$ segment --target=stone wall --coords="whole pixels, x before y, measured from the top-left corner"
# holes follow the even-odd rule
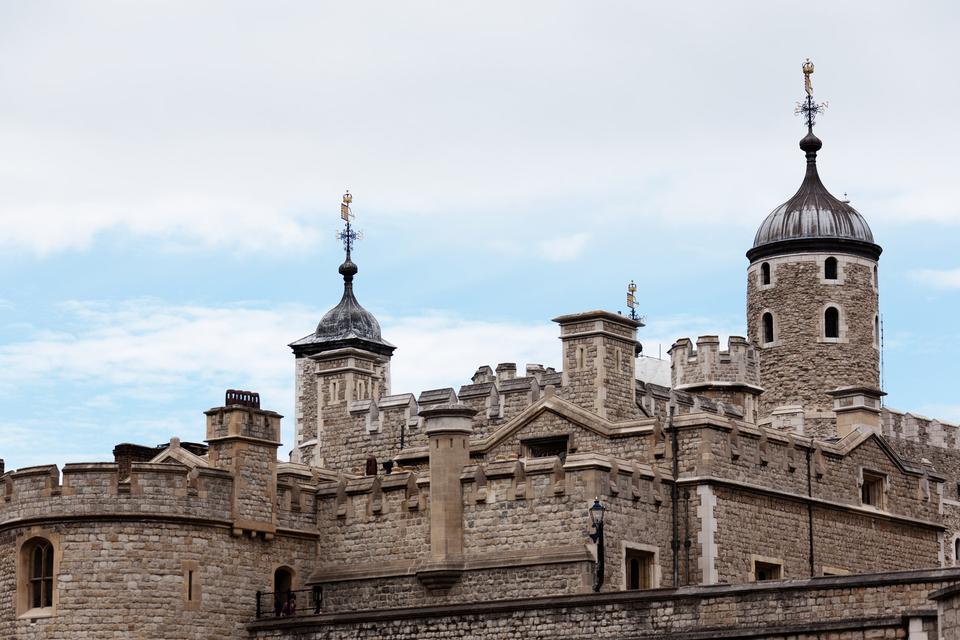
[[[322,615],[312,619],[263,621],[249,625],[250,634],[259,640],[355,639],[474,638],[501,640],[517,638],[569,639],[589,637],[672,638],[680,640],[705,640],[709,638],[739,638],[809,640],[854,640],[892,638],[930,638],[936,637],[936,611],[929,597],[932,591],[960,580],[958,570],[934,570],[871,575],[833,577],[749,585],[700,587],[644,592],[581,595],[411,609],[398,609]]]
[[[298,585],[311,566],[316,552],[315,539],[277,535],[272,541],[232,536],[229,526],[178,519],[151,520],[85,514],[85,518],[27,526],[7,525],[0,532],[0,584],[6,599],[0,619],[0,637],[24,639],[77,638],[234,640],[245,636],[243,625],[253,617],[256,590],[272,591],[273,571],[282,564],[293,568]],[[58,566],[56,611],[48,617],[17,617],[15,604],[16,544],[38,535],[56,541],[56,559]],[[188,571],[193,570],[193,601],[188,601],[186,585]]]
[[[833,401],[825,392],[839,387],[854,386],[879,387],[879,349],[874,330],[878,306],[874,275],[875,262],[861,257],[839,254],[804,253],[774,257],[752,263],[748,271],[747,304],[748,338],[760,348],[761,385],[765,390],[760,399],[760,415],[768,415],[776,406],[801,405],[811,414],[832,412]],[[832,341],[823,339],[823,312],[831,303],[840,309],[840,339]],[[774,316],[774,343],[763,344],[762,315],[769,310]],[[838,280],[823,280],[823,262],[830,255],[838,259]],[[760,270],[762,263],[771,265],[771,285],[761,285]],[[813,418],[810,424],[822,426],[820,436],[829,438],[829,421]]]

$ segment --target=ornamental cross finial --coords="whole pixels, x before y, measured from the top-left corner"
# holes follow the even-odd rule
[[[816,120],[816,116],[825,111],[828,106],[827,102],[817,104],[813,100],[813,94],[812,81],[811,77],[814,72],[814,65],[808,57],[802,65],[802,69],[804,76],[804,84],[806,95],[804,102],[798,102],[795,110],[795,114],[804,116],[806,125],[811,133]]]
[[[350,261],[353,244],[358,240],[362,239],[363,234],[353,229],[350,221],[355,217],[350,207],[353,198],[348,189],[342,198],[341,209],[341,217],[345,224],[344,229],[337,232],[337,239],[343,243],[346,254],[347,261]]]

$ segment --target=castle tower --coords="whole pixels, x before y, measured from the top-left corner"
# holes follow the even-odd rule
[[[307,464],[336,466],[357,434],[350,433],[347,425],[351,423],[349,412],[350,403],[357,400],[376,400],[390,394],[390,359],[395,347],[382,338],[379,323],[373,315],[359,304],[353,292],[353,280],[359,269],[351,258],[352,245],[358,238],[357,232],[352,229],[350,207],[352,197],[348,192],[344,197],[341,209],[346,228],[339,235],[345,246],[345,260],[338,269],[345,282],[341,301],[323,316],[315,332],[290,344],[295,356],[296,411],[295,444],[291,459]]]
[[[709,335],[698,337],[695,349],[689,338],[679,338],[668,351],[671,358],[671,385],[673,389],[707,396],[723,402],[733,404],[743,408],[745,422],[755,423],[756,413],[756,399],[764,391],[759,385],[759,370],[755,347],[741,336],[730,336],[727,350],[722,350],[718,336]]]
[[[561,392],[563,398],[602,417],[614,422],[640,418],[636,403],[635,362],[637,347],[636,332],[643,322],[617,314],[598,310],[560,316],[552,320],[560,325],[563,356],[563,384]]]
[[[841,435],[837,431],[834,408],[850,404],[853,390],[857,402],[879,410],[879,366],[878,261],[881,252],[865,219],[849,203],[830,194],[819,179],[816,156],[823,143],[813,134],[814,118],[823,108],[813,102],[810,78],[814,66],[808,61],[804,66],[807,95],[799,110],[806,116],[807,134],[799,143],[806,156],[806,174],[796,194],[769,214],[757,231],[753,246],[746,254],[750,262],[747,281],[747,313],[749,338],[759,349],[761,394],[759,419],[772,413],[794,412],[801,416],[805,432],[822,437]]]

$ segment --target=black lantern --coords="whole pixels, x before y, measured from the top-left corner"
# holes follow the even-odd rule
[[[593,588],[594,592],[600,592],[603,583],[605,563],[604,552],[604,536],[603,532],[605,508],[600,502],[598,496],[588,510],[595,533],[590,534],[591,539],[597,546],[597,561],[595,579]]]
[[[599,501],[598,496],[594,501],[592,505],[588,510],[589,515],[590,515],[593,527],[598,530],[602,529],[605,510],[605,508]]]

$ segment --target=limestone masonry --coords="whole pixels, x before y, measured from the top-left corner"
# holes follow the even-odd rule
[[[113,461],[13,469],[0,476],[0,637],[88,639],[533,638],[623,637],[728,638],[960,638],[960,437],[960,426],[883,407],[879,371],[879,247],[861,214],[826,190],[816,170],[820,147],[811,122],[802,144],[807,170],[799,191],[764,220],[746,257],[746,337],[677,339],[670,350],[671,385],[637,378],[638,320],[600,310],[554,317],[560,340],[559,371],[539,364],[489,363],[457,386],[416,392],[391,388],[390,366],[395,349],[354,295],[355,265],[347,243],[343,297],[310,334],[292,343],[296,394],[295,441],[289,462],[277,461],[281,416],[262,407],[256,393],[228,390],[223,406],[206,411],[204,444],[172,440],[161,448],[119,443]]]

